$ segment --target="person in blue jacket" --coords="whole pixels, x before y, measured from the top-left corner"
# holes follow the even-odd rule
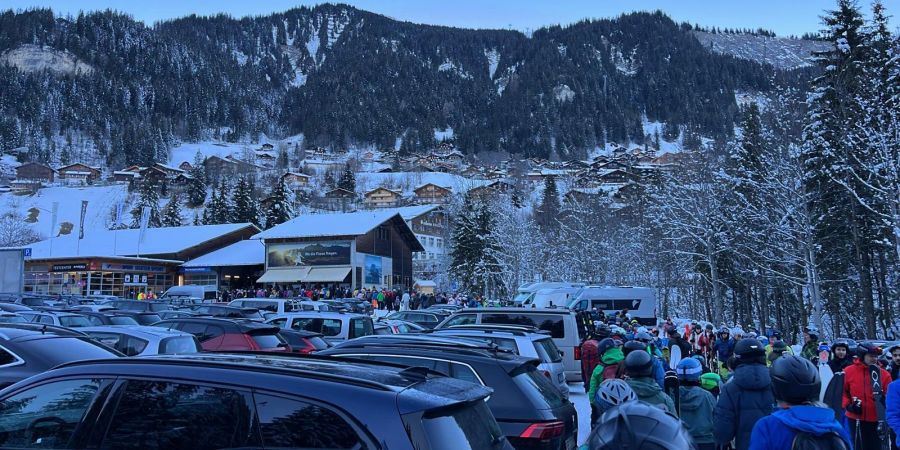
[[[653,362],[653,368],[652,377],[662,389],[665,389],[665,369],[661,359],[651,355]],[[644,351],[649,353],[650,349],[641,342],[639,341],[628,341],[623,347],[623,351],[626,356],[633,351]]]
[[[766,365],[764,348],[757,339],[742,339],[735,345],[734,358],[735,368],[733,378],[722,387],[714,412],[714,436],[717,446],[724,446],[734,440],[736,450],[748,450],[750,443],[751,432],[757,421],[773,412],[775,404],[769,371]]]
[[[749,450],[775,450],[797,448],[802,440],[807,444],[804,448],[841,448],[852,449],[851,440],[848,432],[834,417],[833,411],[826,407],[816,405],[820,392],[821,382],[818,369],[807,359],[792,355],[784,355],[774,362],[771,369],[771,377],[774,394],[780,409],[771,415],[760,419],[753,427]]]
[[[900,448],[900,384],[900,380],[892,382],[888,388],[886,399],[886,421],[896,437],[896,448]]]

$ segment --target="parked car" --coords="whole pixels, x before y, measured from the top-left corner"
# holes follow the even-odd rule
[[[24,317],[16,313],[0,312],[0,323],[28,323],[29,321]]]
[[[170,310],[166,311],[161,311],[157,313],[162,320],[170,319],[183,318],[187,318],[200,316],[200,314],[187,310]]]
[[[156,301],[124,300],[117,300],[115,301],[108,302],[104,305],[112,306],[116,309],[122,310],[144,312],[155,312],[169,310],[173,308],[168,303]]]
[[[3,418],[0,447],[29,447],[39,441],[42,448],[86,447],[88,442],[98,448],[210,449],[229,448],[311,448],[433,450],[453,448],[511,450],[483,400],[491,392],[474,384],[393,366],[337,361],[322,358],[239,355],[198,354],[69,364],[0,392],[0,414]],[[29,401],[40,396],[41,402]]]
[[[325,300],[322,301],[328,303],[332,302],[345,305],[351,313],[370,315],[373,313],[371,302],[362,300],[355,298],[341,298],[337,299]]]
[[[583,329],[578,326],[575,312],[564,309],[526,309],[514,308],[474,308],[461,310],[453,314],[438,325],[434,329],[443,329],[458,325],[478,325],[482,324],[499,325],[512,325],[530,327],[549,332],[556,345],[561,352],[566,372],[566,378],[567,382],[581,381],[580,352],[580,347],[583,337]]]
[[[102,312],[116,310],[116,308],[105,303],[95,304],[79,305],[72,308],[81,311],[98,312]]]
[[[268,311],[282,314],[300,310],[299,307],[299,301],[290,299],[247,298],[233,300],[227,304],[230,306],[249,308],[255,308],[261,311]]]
[[[452,313],[463,309],[463,306],[445,304],[441,303],[437,303],[439,304],[434,304],[423,310],[426,311],[430,311],[432,310],[445,311],[448,313]]]
[[[15,313],[25,311],[33,311],[33,308],[23,305],[15,303],[10,303],[2,302],[0,305],[0,311],[7,312]]]
[[[118,315],[131,317],[134,320],[140,325],[151,325],[162,320],[161,316],[155,312],[144,312],[128,310],[117,310],[114,312]]]
[[[236,318],[241,318],[262,321],[265,319],[257,308],[247,308],[214,304],[202,304],[189,307],[189,310],[200,315],[208,315],[213,317]]]
[[[119,352],[90,340],[84,334],[50,325],[30,324],[0,324],[0,387],[4,387],[34,375],[42,373],[62,363],[87,359],[103,359],[122,356]]]
[[[278,333],[290,346],[292,352],[306,354],[326,349],[331,347],[321,334],[307,331],[281,329]]]
[[[496,345],[501,349],[508,350],[514,354],[539,360],[538,370],[547,377],[549,381],[557,387],[564,398],[569,399],[569,389],[566,380],[565,368],[560,351],[548,334],[529,332],[534,330],[519,330],[481,325],[469,326],[455,326],[445,329],[435,330],[431,335],[444,336],[454,336],[482,340]]]
[[[120,312],[114,310],[107,312],[101,312],[83,311],[78,313],[87,318],[92,326],[115,325],[140,325],[134,318],[127,314],[118,313]]]
[[[391,313],[384,317],[391,319],[396,319],[414,323],[428,329],[432,329],[446,318],[450,314],[443,311],[437,310],[416,310],[412,311],[400,311]]]
[[[331,312],[294,312],[296,313],[280,314],[265,322],[274,325],[280,328],[315,332],[322,334],[327,341],[336,342],[374,334],[373,323],[370,317],[362,315]]]
[[[26,319],[31,322],[60,326],[68,328],[73,328],[91,326],[91,322],[85,316],[78,314],[64,312],[46,311],[24,311],[19,314]]]
[[[184,286],[174,286],[169,288],[164,294],[160,296],[160,300],[167,301],[173,300],[179,298],[195,298],[203,300],[214,300],[218,298],[218,294],[217,289],[213,286],[186,285]]]
[[[508,440],[516,449],[574,449],[577,442],[578,423],[576,410],[537,369],[538,361],[501,351],[484,343],[476,341],[466,339],[412,334],[413,335],[373,336],[341,343],[317,354],[393,363],[426,368],[463,380],[481,384],[494,389],[487,403]],[[452,341],[459,341],[460,345],[454,345]]]
[[[201,346],[196,337],[188,333],[174,330],[148,326],[129,326],[114,325],[110,326],[103,326],[87,327],[80,330],[97,341],[122,353],[127,356],[142,356],[168,354],[177,354],[196,353],[202,350]]]
[[[401,334],[425,331],[426,328],[414,323],[396,319],[379,318],[378,320],[374,322],[374,334],[380,335],[387,334]]]
[[[231,320],[220,318],[194,317],[196,318],[171,319],[158,322],[153,326],[181,331],[194,335],[199,341],[204,351],[265,351],[282,352],[292,350],[283,338],[278,335],[280,329],[274,326],[247,320]]]

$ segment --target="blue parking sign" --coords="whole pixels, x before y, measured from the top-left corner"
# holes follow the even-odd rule
[[[23,251],[23,256],[27,258],[31,257],[32,255],[32,249],[30,248],[24,248]]]

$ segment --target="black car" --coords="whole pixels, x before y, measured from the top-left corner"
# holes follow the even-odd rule
[[[25,311],[33,311],[32,308],[24,305],[13,303],[0,302],[0,311],[14,313]]]
[[[90,359],[105,359],[124,356],[114,350],[97,343],[82,333],[51,325],[33,324],[0,324],[0,387],[4,387],[67,362]]]
[[[140,325],[134,317],[127,313],[122,313],[117,311],[103,312],[80,311],[77,313],[85,317],[90,321],[92,326],[121,325]]]
[[[348,307],[351,313],[363,314],[370,315],[374,312],[371,303],[371,302],[366,301],[355,298],[338,298],[340,299],[328,300],[322,300],[327,303],[330,302],[338,302],[342,303]]]
[[[509,446],[484,401],[491,391],[480,386],[418,370],[384,365],[335,361],[329,358],[236,354],[199,354],[168,357],[134,358],[68,364],[0,391],[0,447],[31,447],[38,441],[41,448],[138,448],[203,450],[225,448],[316,448],[418,450],[481,449],[509,450]]]
[[[264,319],[259,310],[255,308],[246,308],[223,305],[217,305],[202,304],[190,306],[188,310],[199,315],[206,315],[214,317],[235,318],[242,318],[254,320],[263,321]]]
[[[104,304],[119,310],[122,310],[144,312],[155,312],[171,310],[172,306],[168,303],[164,302],[147,301],[133,300],[113,300]]]
[[[391,313],[384,317],[388,319],[396,319],[414,323],[428,329],[433,329],[447,317],[451,314],[447,312],[435,310],[414,310],[412,311],[401,311]]]
[[[517,449],[573,449],[576,444],[578,424],[576,410],[545,377],[537,368],[539,361],[497,350],[495,346],[467,339],[408,334],[385,336],[371,336],[343,342],[330,349],[322,351],[316,354],[393,363],[426,368],[463,380],[482,384],[494,390],[487,403],[508,440]]]
[[[162,319],[158,313],[148,311],[144,312],[129,310],[115,310],[110,312],[112,312],[118,315],[130,317],[136,321],[140,325],[152,325],[158,322]]]
[[[278,333],[290,346],[292,352],[299,353],[310,353],[326,349],[330,347],[329,343],[325,341],[322,334],[308,331],[295,330],[289,329],[281,329]]]
[[[284,339],[279,335],[280,329],[276,326],[244,319],[231,319],[207,317],[189,318],[163,320],[154,324],[154,326],[181,331],[192,334],[199,340],[204,351],[262,351],[281,352],[290,351],[290,347]]]

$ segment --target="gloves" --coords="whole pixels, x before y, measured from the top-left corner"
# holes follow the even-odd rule
[[[858,397],[853,397],[851,402],[847,407],[847,411],[858,415],[862,414],[861,399],[857,398]]]

